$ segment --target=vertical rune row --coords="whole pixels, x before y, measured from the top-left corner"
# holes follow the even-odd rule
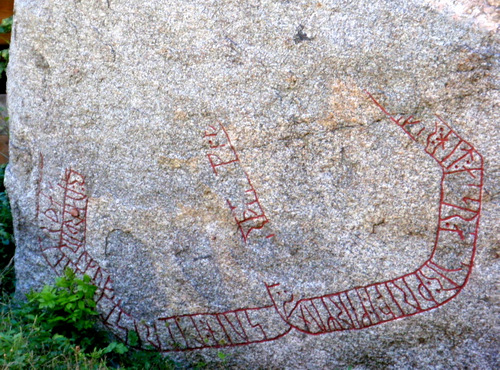
[[[93,284],[97,286],[96,297],[97,308],[105,324],[110,327],[126,341],[130,330],[135,330],[143,342],[158,348],[158,341],[151,328],[134,320],[120,307],[121,302],[115,295],[110,274],[97,263],[86,250],[86,227],[88,203],[85,179],[83,175],[71,169],[67,169],[59,183],[55,186],[49,185],[46,189],[42,189],[43,183],[43,156],[40,160],[40,179],[38,193],[38,203],[37,216],[41,230],[45,233],[39,239],[39,246],[47,264],[53,268],[58,275],[62,275],[65,269],[69,268],[81,275],[86,274],[90,276]]]
[[[424,148],[425,152],[437,162],[442,171],[438,222],[435,243],[430,257],[416,271],[385,281],[351,289],[344,291],[296,301],[291,293],[284,292],[280,284],[267,285],[267,289],[281,317],[295,329],[311,334],[319,334],[344,330],[361,329],[385,322],[410,316],[439,307],[455,297],[465,286],[471,273],[477,243],[482,196],[483,176],[483,159],[473,146],[459,136],[439,116],[434,123],[426,124],[411,117],[394,118],[372,95],[367,93],[373,101],[391,121],[400,127],[411,139]]]
[[[459,136],[439,117],[431,124],[426,124],[411,117],[394,118],[369,92],[368,95],[387,117],[400,128],[430,156],[438,163],[442,171],[438,220],[435,243],[431,255],[417,270],[395,278],[343,291],[297,300],[278,283],[266,285],[271,301],[270,306],[243,308],[222,312],[205,312],[156,318],[151,324],[133,317],[123,309],[121,301],[114,292],[112,278],[86,250],[86,228],[88,202],[85,177],[72,169],[67,169],[57,186],[43,183],[43,156],[40,161],[40,177],[37,195],[37,216],[41,231],[39,246],[45,260],[60,276],[67,266],[80,274],[88,274],[98,289],[96,295],[97,306],[104,323],[126,342],[131,331],[137,332],[140,346],[153,348],[160,351],[179,351],[240,345],[270,341],[283,337],[293,328],[308,334],[321,334],[336,331],[360,329],[424,312],[439,307],[453,298],[463,289],[470,275],[476,250],[482,197],[483,175],[483,159],[473,146]],[[269,222],[248,175],[243,169],[236,151],[224,127],[220,124],[208,127],[204,135],[208,148],[208,160],[217,180],[217,190],[226,202],[245,243],[251,238],[275,236],[269,230]]]
[[[217,125],[210,125],[206,131],[204,137],[209,148],[207,155],[210,165],[219,183],[219,191],[224,197],[244,241],[245,243],[249,239],[251,232],[255,233],[261,231],[267,239],[274,236],[265,227],[269,221],[261,205],[256,191],[248,175],[243,169],[238,155],[232,143],[226,130],[222,124],[218,123]]]

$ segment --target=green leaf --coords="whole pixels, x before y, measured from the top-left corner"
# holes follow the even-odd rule
[[[228,355],[223,353],[224,352],[219,352],[217,353],[218,357],[222,360],[225,360],[226,359]]]
[[[120,343],[113,341],[102,351],[105,353],[109,353],[114,352],[119,354],[123,354],[127,352],[128,352],[128,348],[122,343]]]
[[[124,354],[128,352],[129,351],[128,347],[127,347],[122,343],[118,343],[114,351],[119,354]]]
[[[12,30],[13,20],[13,16],[12,16],[2,20],[0,24],[0,34],[5,33],[10,33]]]
[[[131,329],[128,333],[128,341],[129,345],[134,347],[138,345],[139,339],[139,337],[136,331],[132,330]]]

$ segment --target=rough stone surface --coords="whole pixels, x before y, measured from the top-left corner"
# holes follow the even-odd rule
[[[18,294],[43,285],[68,266],[91,275],[99,288],[97,298],[103,322],[122,338],[135,329],[143,346],[152,346],[182,361],[218,361],[218,352],[228,353],[227,366],[243,368],[498,368],[498,294],[500,243],[499,70],[496,1],[407,0],[357,1],[194,0],[190,1],[60,0],[17,0],[8,84],[11,146],[8,186],[16,222]]]

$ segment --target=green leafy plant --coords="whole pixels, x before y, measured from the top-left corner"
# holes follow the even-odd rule
[[[6,167],[8,165],[4,164],[0,166],[0,244],[6,245],[13,244],[14,239],[13,234],[12,215],[9,201],[4,185],[3,185]]]
[[[82,279],[78,279],[75,274],[71,269],[67,268],[64,272],[63,276],[56,279],[55,286],[46,285],[40,292],[32,292],[26,296],[31,304],[26,307],[41,320],[45,330],[72,338],[82,337],[82,333],[94,326],[95,322],[94,318],[99,313],[95,310],[96,304],[93,298],[97,287],[91,284],[91,278],[86,274]]]
[[[99,326],[97,318],[98,314],[94,297],[97,287],[93,285],[90,277],[86,275],[80,278],[70,269],[65,270],[63,276],[56,279],[54,284],[44,286],[39,292],[32,291],[27,296],[27,301],[20,303],[13,302],[11,294],[14,290],[14,275],[13,266],[14,244],[11,209],[3,183],[6,165],[0,165],[0,275],[1,279],[0,320],[0,369],[48,368],[53,369],[108,369],[112,368],[131,369],[182,369],[193,368],[200,369],[209,366],[204,361],[189,365],[180,364],[160,354],[152,348],[141,350],[129,348]],[[130,331],[127,339],[130,345],[135,346],[139,344],[138,332]],[[219,351],[218,355],[224,367],[227,356]]]
[[[0,50],[0,76],[6,71],[9,59],[9,50],[7,47],[6,49]],[[11,15],[11,17],[3,19],[0,24],[0,34],[6,34],[11,32],[12,28],[13,21],[13,17]]]
[[[0,293],[2,297],[9,294],[13,293],[14,289],[15,278],[13,266],[13,260],[15,249],[13,233],[12,216],[8,197],[5,188],[3,184],[6,167],[7,165],[0,165]]]
[[[60,368],[105,369],[119,367],[125,369],[172,369],[181,368],[180,365],[156,352],[132,349],[115,339],[111,334],[100,329],[97,323],[96,303],[93,298],[97,288],[91,282],[91,278],[85,274],[81,279],[70,269],[66,269],[63,275],[55,280],[55,284],[44,286],[41,291],[28,293],[26,302],[17,306],[5,303],[1,305],[0,316],[0,368]],[[132,331],[129,340],[138,340],[138,334]]]
[[[12,16],[2,20],[0,24],[0,34],[6,34],[12,32],[13,18]]]
[[[85,276],[81,279],[77,278],[73,271],[67,269],[62,277],[58,278],[54,286],[47,285],[39,292],[32,292],[27,296],[28,301],[15,308],[6,304],[2,308],[2,314],[0,328],[0,366],[9,368],[42,367],[58,368],[69,361],[79,366],[91,363],[102,364],[102,355],[110,351],[120,351],[124,349],[117,345],[107,348],[105,345],[102,351],[95,347],[93,341],[95,336],[97,346],[102,343],[94,328],[96,312],[93,297],[96,287],[90,284],[90,277]]]
[[[226,367],[227,365],[227,360],[229,356],[229,354],[219,351],[217,354],[218,357],[221,361],[221,365],[222,367]]]

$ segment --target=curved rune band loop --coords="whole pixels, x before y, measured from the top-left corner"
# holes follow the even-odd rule
[[[392,279],[325,295],[295,300],[292,290],[288,291],[279,283],[265,284],[271,301],[268,306],[244,308],[223,312],[204,312],[157,318],[151,325],[133,317],[122,308],[121,299],[114,293],[112,276],[94,260],[86,248],[86,224],[88,205],[85,176],[69,168],[57,186],[48,186],[48,191],[42,191],[43,171],[43,156],[40,163],[37,215],[43,235],[39,239],[39,247],[48,265],[60,275],[67,266],[79,273],[90,275],[97,288],[96,301],[104,323],[126,342],[132,330],[138,334],[141,346],[151,346],[160,351],[181,351],[243,345],[274,340],[284,336],[293,329],[315,335],[338,331],[362,329],[386,322],[418,314],[441,306],[457,296],[469,279],[476,251],[483,187],[483,159],[473,146],[458,135],[438,116],[434,122],[427,124],[412,117],[394,117],[367,91],[368,96],[392,122],[398,126],[437,163],[442,172],[438,221],[435,240],[431,255],[418,269]],[[207,157],[216,177],[230,169],[233,177],[238,179],[244,199],[223,194],[244,242],[260,232],[264,238],[272,238],[268,219],[247,173],[242,169],[239,158],[224,127],[220,124],[208,127],[204,135],[209,149]]]

